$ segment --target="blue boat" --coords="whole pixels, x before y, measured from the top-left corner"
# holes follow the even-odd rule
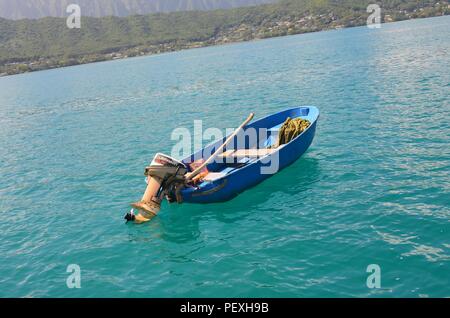
[[[261,138],[258,134],[256,141],[251,142],[247,138],[240,146],[238,140],[226,147],[222,156],[223,160],[217,160],[207,165],[208,175],[198,184],[194,187],[186,187],[180,191],[183,202],[198,203],[208,203],[228,201],[240,193],[256,185],[294,162],[303,155],[311,144],[313,140],[319,115],[319,109],[313,106],[303,106],[282,111],[255,121],[245,126],[243,133],[248,133],[250,129],[267,132]],[[280,146],[276,146],[279,129],[288,117],[292,119],[300,118],[310,121],[309,127],[289,142]],[[217,148],[225,142],[227,137],[212,144],[182,160],[183,164],[187,166],[200,158],[207,158]]]

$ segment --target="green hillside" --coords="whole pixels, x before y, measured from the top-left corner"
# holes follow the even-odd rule
[[[361,25],[365,24],[368,16],[366,9],[368,4],[375,1],[353,0],[283,0],[279,3],[226,10],[162,13],[124,17],[105,17],[101,18],[81,17],[81,29],[67,29],[65,18],[44,18],[36,20],[20,20],[16,21],[0,19],[0,73],[12,74],[22,72],[124,57],[156,53],[194,47],[306,32]],[[385,22],[414,18],[449,14],[448,1],[423,1],[392,0],[380,2]]]

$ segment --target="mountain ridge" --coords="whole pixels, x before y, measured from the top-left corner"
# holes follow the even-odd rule
[[[227,9],[265,4],[278,1],[276,0],[0,0],[0,17],[13,20],[26,19],[36,19],[46,17],[63,17],[67,16],[66,9],[69,4],[79,4],[82,16],[98,17],[109,16],[117,16],[142,15],[161,12],[192,11],[198,10],[203,11],[219,9]]]

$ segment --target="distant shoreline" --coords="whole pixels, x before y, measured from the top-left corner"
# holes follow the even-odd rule
[[[324,27],[319,29],[307,30],[285,34],[276,34],[272,36],[263,37],[239,38],[228,39],[232,36],[228,34],[217,39],[204,41],[191,42],[175,45],[171,43],[160,44],[155,47],[136,46],[131,48],[121,49],[108,53],[104,54],[83,55],[77,59],[71,59],[65,64],[53,64],[49,62],[52,58],[41,58],[38,60],[31,60],[24,62],[19,62],[0,65],[0,77],[4,77],[21,74],[61,68],[80,65],[117,60],[121,60],[136,57],[152,56],[172,52],[176,52],[190,49],[207,47],[254,41],[285,36],[336,30],[363,26],[367,24],[363,23],[349,26],[344,26]],[[383,24],[419,19],[446,16],[449,14],[443,14],[423,17],[417,17],[395,21],[383,21]],[[8,73],[8,67],[10,68]]]

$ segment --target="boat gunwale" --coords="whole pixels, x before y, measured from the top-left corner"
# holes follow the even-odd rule
[[[297,140],[309,130],[317,121],[320,115],[319,109],[315,106],[300,106],[286,109],[270,115],[258,119],[249,125],[253,125],[258,122],[262,121],[279,114],[292,111],[299,109],[305,108],[312,109],[317,109],[317,116],[303,132],[297,136],[287,143],[280,146],[276,148],[276,151],[258,158],[258,159],[252,162],[234,170],[228,173],[227,174],[207,183],[207,185],[213,184],[227,178],[232,175],[254,165],[258,163],[263,159],[269,156],[271,156],[279,152],[283,148],[287,146]],[[218,142],[219,141],[214,141],[209,144],[200,150],[202,153],[205,149]],[[201,190],[199,186],[196,188],[186,188],[192,191],[189,192],[195,192]],[[194,153],[188,157],[182,160],[184,162],[185,159],[193,157]],[[225,139],[230,135],[223,137]],[[302,117],[303,116],[299,116],[295,118]]]

